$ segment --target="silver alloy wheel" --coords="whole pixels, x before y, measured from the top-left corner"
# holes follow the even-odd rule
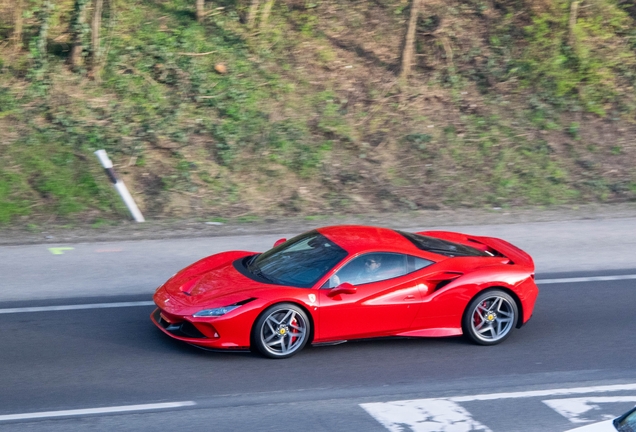
[[[492,343],[504,338],[510,332],[514,325],[516,317],[516,309],[511,303],[509,299],[495,294],[482,299],[474,308],[471,314],[470,323],[474,336],[481,341],[488,343]]]
[[[263,347],[275,357],[288,356],[304,346],[304,343],[308,333],[308,324],[303,316],[295,310],[290,308],[282,308],[273,311],[266,317],[260,330],[260,339]]]

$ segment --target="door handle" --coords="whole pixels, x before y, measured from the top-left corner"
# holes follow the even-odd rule
[[[406,300],[411,300],[415,299],[415,296],[413,295],[408,295],[403,299]]]

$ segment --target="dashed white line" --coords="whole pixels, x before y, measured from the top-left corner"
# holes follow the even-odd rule
[[[629,391],[636,390],[636,382],[631,384],[609,385],[601,386],[581,387],[541,390],[518,392],[511,392],[487,394],[452,397],[446,399],[457,402],[483,401],[501,399],[526,398],[565,395],[583,394],[590,393],[600,393],[620,391]]]
[[[99,309],[110,308],[137,307],[142,306],[153,306],[155,303],[151,301],[139,301],[137,302],[100,303],[92,304],[69,305],[34,307],[12,308],[0,309],[0,314],[24,313],[37,312],[64,311],[69,310]]]
[[[586,282],[607,281],[630,280],[636,279],[636,274],[629,275],[605,276],[582,277],[572,278],[541,279],[537,279],[536,283],[540,285],[543,284],[552,284],[569,283]]]
[[[178,408],[197,405],[192,401],[183,401],[177,402],[149,404],[118,406],[96,408],[40,412],[16,414],[4,415],[0,415],[0,421],[10,421],[62,417],[68,417],[89,415],[119,413],[156,410]]]

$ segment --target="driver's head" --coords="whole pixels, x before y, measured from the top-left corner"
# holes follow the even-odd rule
[[[371,273],[376,271],[380,268],[381,264],[381,256],[375,255],[369,255],[365,260],[365,271]]]

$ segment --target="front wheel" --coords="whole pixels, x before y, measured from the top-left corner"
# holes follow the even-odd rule
[[[281,359],[290,357],[297,353],[304,347],[308,340],[311,328],[310,322],[305,312],[299,307],[293,304],[287,303],[281,303],[269,307],[262,313],[256,321],[252,331],[252,340],[257,350],[266,357],[277,359]]]
[[[510,295],[501,290],[491,290],[483,293],[474,298],[467,307],[462,321],[462,325],[464,334],[477,344],[484,345],[494,345],[500,343],[509,336],[517,321],[518,315],[518,309],[515,301]]]

